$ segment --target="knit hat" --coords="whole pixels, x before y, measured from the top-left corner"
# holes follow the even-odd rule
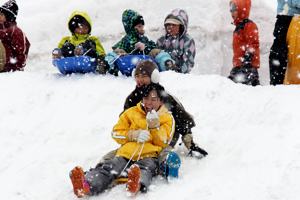
[[[164,24],[166,25],[167,24],[173,24],[178,25],[182,25],[182,22],[179,20],[175,18],[167,18]]]
[[[158,67],[155,62],[154,62],[150,60],[143,60],[139,62],[138,63],[135,70],[133,71],[133,75],[135,76],[141,74],[148,75],[146,76],[150,77],[152,83],[158,83],[159,81],[159,74]]]
[[[10,0],[4,4],[0,7],[0,12],[4,14],[6,18],[6,20],[10,22],[14,22],[16,19],[17,13],[18,15],[18,5],[17,5],[15,0]]]

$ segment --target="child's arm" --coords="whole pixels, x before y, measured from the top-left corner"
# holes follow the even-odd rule
[[[258,29],[255,23],[247,23],[245,27],[246,34],[245,39],[247,41],[246,52],[244,58],[245,62],[249,62],[249,63],[252,67],[259,68],[260,64],[260,53],[259,40],[259,36]],[[248,63],[243,63],[246,64]]]
[[[15,59],[15,62],[9,62],[9,65],[11,65],[11,67],[8,67],[14,70],[19,70],[25,67],[29,49],[30,45],[30,44],[24,33],[23,33],[21,29],[17,28],[14,29],[12,36],[12,40],[11,45],[13,49],[14,49],[13,54],[11,57]]]
[[[181,73],[189,73],[193,67],[194,65],[194,60],[196,52],[195,45],[195,43],[193,39],[188,39],[184,44],[183,54],[181,59],[180,60],[179,66],[178,66]]]
[[[96,52],[97,52],[99,56],[105,56],[105,51],[99,39],[100,38],[94,37],[96,36],[91,36],[90,39],[95,42],[96,46]]]

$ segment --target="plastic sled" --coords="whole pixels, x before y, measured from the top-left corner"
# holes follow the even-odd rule
[[[141,60],[150,60],[154,62],[155,62],[150,56],[146,55],[125,55],[120,57],[115,60],[115,64],[119,70],[122,74],[127,76],[131,76],[132,74],[133,69],[136,68],[137,63]]]
[[[95,72],[97,64],[96,59],[88,56],[76,56],[72,57],[68,57],[59,59],[53,59],[53,65],[57,67],[59,71],[63,74],[80,73],[86,73]]]
[[[179,169],[181,165],[181,160],[179,156],[176,152],[171,152],[167,154],[166,161],[165,161],[162,167],[163,167],[163,176],[168,179],[169,178],[178,178],[179,174]]]

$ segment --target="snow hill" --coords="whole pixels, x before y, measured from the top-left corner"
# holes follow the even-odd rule
[[[192,131],[196,141],[209,152],[209,156],[201,160],[186,157],[187,150],[181,146],[176,146],[176,151],[181,155],[182,163],[179,180],[166,183],[158,177],[154,179],[153,184],[147,194],[140,194],[134,199],[215,200],[294,200],[299,199],[300,155],[300,138],[298,129],[300,114],[297,104],[300,97],[300,86],[268,86],[268,53],[272,40],[272,34],[275,18],[276,0],[253,0],[251,19],[256,21],[260,30],[262,64],[260,70],[263,86],[253,87],[235,84],[224,77],[228,74],[231,64],[231,35],[233,30],[227,1],[221,0],[207,1],[191,0],[187,1],[175,0],[153,1],[141,0],[137,1],[123,0],[63,0],[18,1],[19,9],[18,23],[30,39],[32,45],[28,62],[24,72],[8,73],[0,73],[0,181],[1,200],[68,200],[75,199],[68,176],[69,170],[78,164],[86,169],[94,166],[106,152],[118,146],[110,137],[112,126],[116,123],[126,97],[135,86],[133,79],[125,77],[104,76],[92,74],[63,76],[51,65],[51,51],[63,35],[69,34],[66,25],[68,17],[73,10],[78,9],[88,11],[94,23],[93,33],[100,37],[107,52],[122,35],[121,12],[127,8],[135,9],[144,15],[148,36],[154,40],[163,32],[162,22],[166,14],[174,8],[180,7],[186,9],[190,17],[190,34],[196,39],[197,49],[196,65],[191,74],[185,75],[169,72],[161,73],[161,82],[169,92],[176,96],[194,117],[197,125]],[[133,199],[126,196],[124,185],[120,185],[105,193],[89,199],[106,199],[110,200]]]

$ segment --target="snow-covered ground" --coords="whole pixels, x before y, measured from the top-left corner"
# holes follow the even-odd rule
[[[297,104],[300,97],[300,86],[268,86],[268,53],[272,39],[276,0],[253,0],[251,18],[257,23],[260,30],[261,48],[261,78],[264,86],[252,87],[235,84],[225,78],[229,71],[231,64],[232,50],[230,45],[233,28],[228,10],[228,2],[223,0],[205,1],[193,0],[185,1],[179,0],[149,1],[145,0],[133,1],[89,0],[39,1],[27,0],[18,2],[19,8],[18,24],[26,33],[32,44],[25,72],[5,73],[0,74],[0,161],[0,183],[1,199],[12,200],[62,200],[75,199],[68,175],[70,169],[79,164],[86,169],[94,166],[106,152],[118,146],[110,137],[111,127],[116,123],[126,97],[135,86],[133,79],[125,77],[104,76],[92,74],[61,76],[51,64],[51,51],[63,35],[69,34],[66,25],[68,17],[73,10],[78,9],[88,11],[94,23],[93,33],[100,37],[107,52],[122,35],[121,13],[126,8],[135,9],[144,15],[148,36],[154,40],[163,32],[162,22],[166,14],[174,8],[180,7],[186,9],[190,17],[190,34],[195,38],[197,46],[196,66],[190,75],[185,75],[168,72],[161,73],[161,82],[169,92],[175,95],[195,118],[197,125],[193,130],[195,140],[209,152],[209,156],[201,160],[185,157],[186,151],[182,146],[175,147],[182,157],[182,165],[179,179],[168,184],[159,178],[155,179],[148,193],[138,195],[135,199],[154,199],[249,200],[295,200],[300,198],[300,138],[298,129],[300,114]],[[105,193],[89,199],[131,199],[126,196],[124,185],[120,185]]]

